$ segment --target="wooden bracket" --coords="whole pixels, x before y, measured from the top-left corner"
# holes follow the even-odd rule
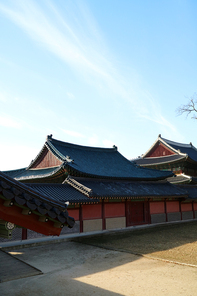
[[[39,219],[40,222],[47,222],[49,220],[48,217],[44,216],[40,216]]]
[[[22,212],[23,215],[30,215],[32,212],[28,209],[23,209]]]
[[[14,202],[9,200],[7,200],[2,204],[6,207],[8,207],[13,206]]]
[[[56,228],[63,228],[65,226],[63,224],[59,222],[55,222],[53,226]]]

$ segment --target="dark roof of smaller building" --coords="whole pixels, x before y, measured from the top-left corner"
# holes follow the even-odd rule
[[[53,177],[62,175],[66,172],[65,171],[64,165],[59,165],[61,166],[53,167],[38,169],[28,169],[28,168],[16,170],[8,171],[4,171],[4,175],[5,174],[14,179],[20,181],[24,181],[24,179],[27,183],[27,180],[41,179],[49,177]]]
[[[88,196],[100,198],[143,198],[150,197],[148,198],[177,197],[186,197],[187,193],[186,191],[174,185],[173,185],[166,181],[159,181],[155,182],[145,181],[139,181],[137,182],[124,180],[120,181],[101,179],[81,178],[77,178],[67,177],[66,182],[72,186],[77,190],[83,191]]]
[[[32,211],[37,211],[41,215],[45,215],[57,220],[64,224],[68,224],[71,228],[74,224],[74,219],[68,216],[67,209],[66,211],[67,206],[65,202],[53,199],[53,197],[47,194],[41,193],[30,187],[17,181],[12,178],[1,172],[0,173],[0,193],[2,197],[8,200],[13,201],[20,206],[26,207]]]
[[[99,202],[99,199],[94,198],[90,198],[85,195],[68,184],[67,183],[61,184],[54,184],[50,183],[42,184],[36,184],[32,183],[30,184],[25,184],[27,185],[41,194],[47,195],[54,199],[54,200],[60,202],[64,202],[62,203],[69,201],[70,204],[75,204],[75,203],[79,204],[88,203],[95,203]]]
[[[20,178],[20,175],[24,175],[26,172],[26,168],[22,168],[20,169],[12,170],[8,171],[4,171],[3,173],[12,178],[17,179],[18,175]]]

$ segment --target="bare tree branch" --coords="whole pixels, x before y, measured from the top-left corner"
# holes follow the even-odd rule
[[[178,116],[181,115],[186,114],[186,118],[187,117],[191,114],[191,118],[193,119],[197,119],[197,95],[195,92],[194,95],[191,97],[186,105],[182,105],[176,109],[176,112]]]

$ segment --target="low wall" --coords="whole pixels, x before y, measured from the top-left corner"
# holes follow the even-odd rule
[[[107,218],[106,221],[106,228],[107,230],[114,229],[125,228],[126,226],[126,217],[117,217],[115,218]]]
[[[182,212],[182,220],[188,220],[193,219],[193,211],[189,211],[185,212]]]
[[[151,217],[151,224],[159,223],[163,223],[166,222],[166,214],[164,213],[160,214],[152,214]]]
[[[179,212],[171,212],[173,213],[168,213],[167,216],[167,220],[168,222],[179,221],[181,220],[181,213]]]
[[[84,220],[83,223],[83,232],[101,231],[102,229],[102,219],[93,219],[91,220]]]

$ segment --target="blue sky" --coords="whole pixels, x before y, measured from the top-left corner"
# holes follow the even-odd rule
[[[65,0],[36,0],[0,0],[0,136],[0,170],[7,170],[25,167],[34,159],[41,149],[48,134],[53,134],[54,138],[64,141],[84,145],[102,147],[118,146],[118,151],[130,160],[146,152],[160,134],[165,138],[179,142],[197,144],[195,133],[197,122],[188,117],[176,115],[176,108],[185,103],[196,92],[197,64],[197,2],[190,0],[149,0],[106,0],[69,1]]]

